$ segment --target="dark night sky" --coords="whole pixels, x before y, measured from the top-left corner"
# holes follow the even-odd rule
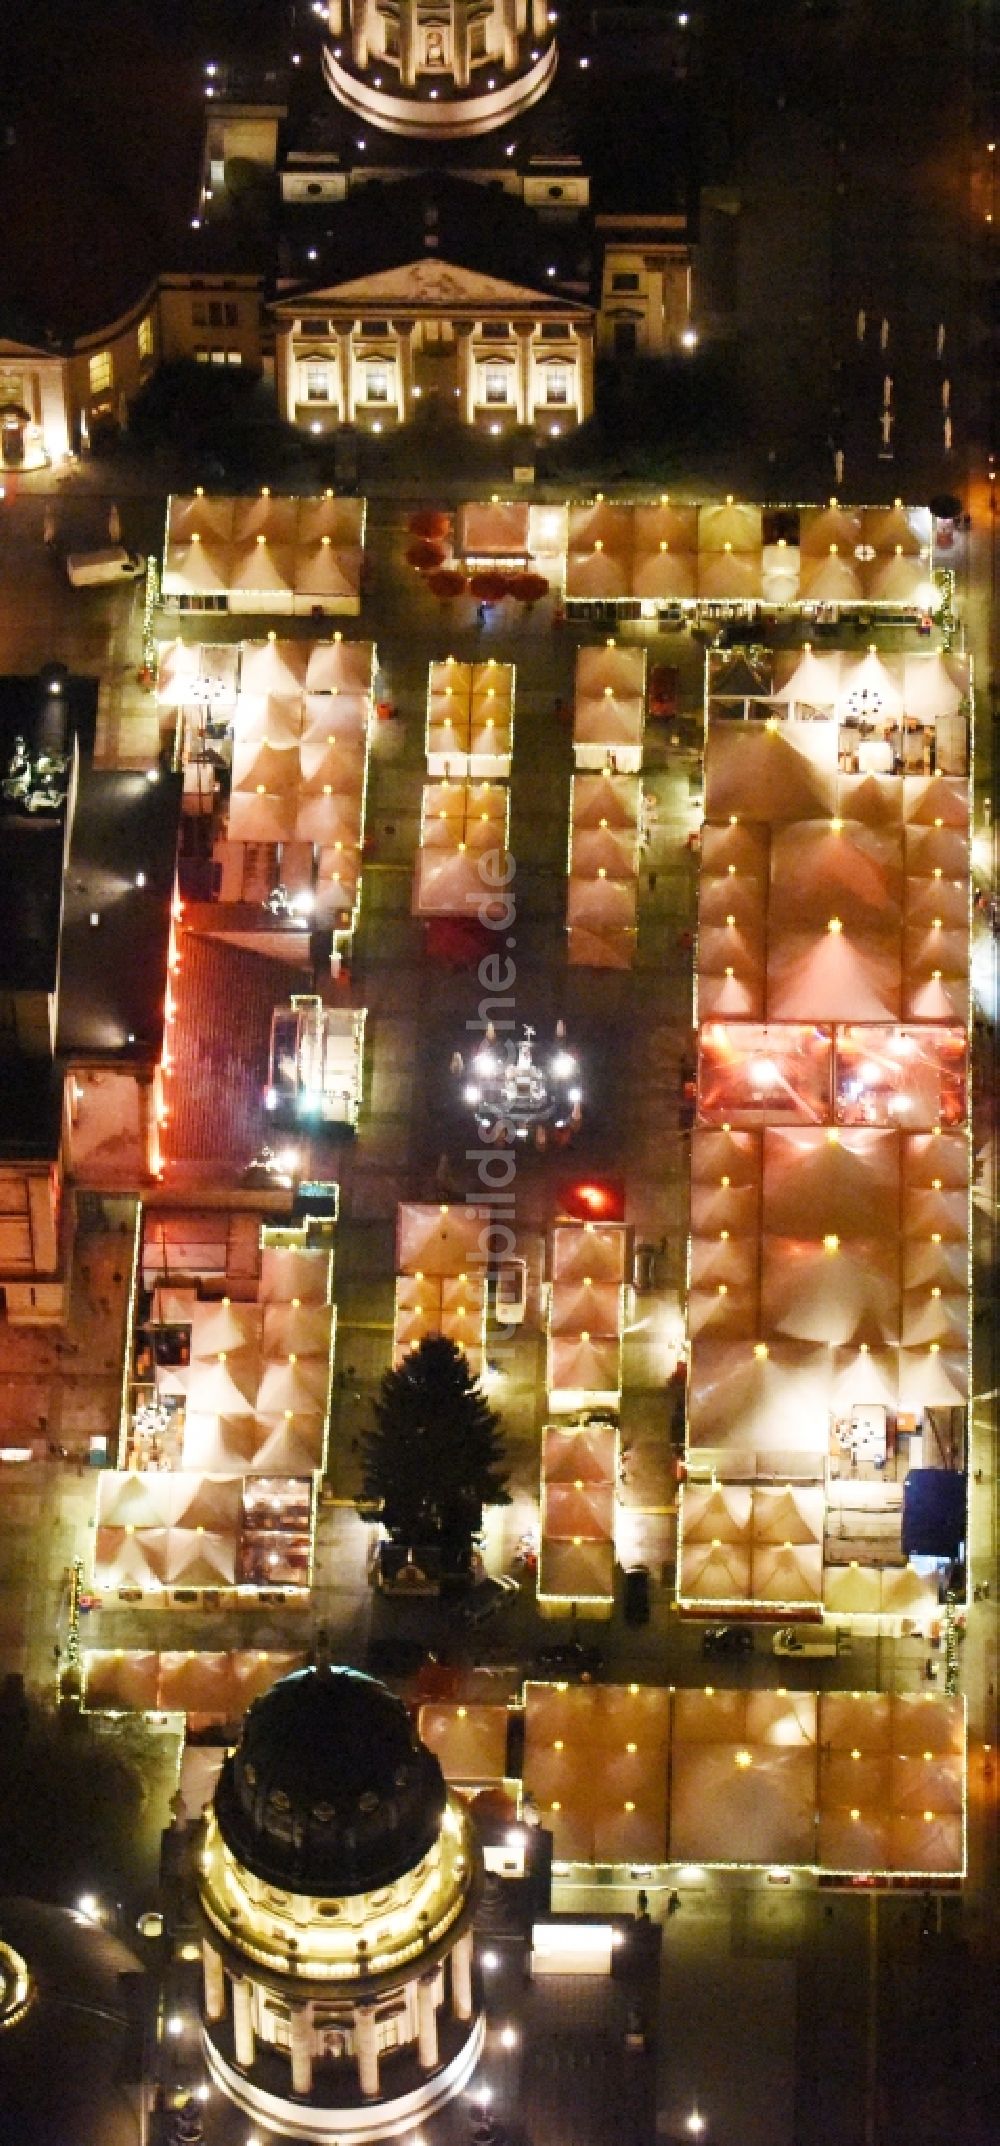
[[[78,0],[20,0],[0,12],[0,198],[3,204],[3,252],[0,261],[0,316],[8,330],[20,312],[27,327],[65,332],[99,325],[140,293],[144,279],[169,263],[192,210],[201,133],[203,62],[255,49],[261,58],[288,48],[288,11],[281,0],[97,0],[89,7]]]

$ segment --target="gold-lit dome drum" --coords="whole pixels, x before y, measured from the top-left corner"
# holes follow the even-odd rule
[[[325,80],[338,100],[373,126],[390,133],[440,140],[484,134],[508,123],[545,93],[555,71],[557,52],[547,0],[327,0],[329,38],[324,57]]]

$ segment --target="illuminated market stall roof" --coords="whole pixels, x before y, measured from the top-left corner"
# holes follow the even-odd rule
[[[356,614],[360,610],[365,511],[363,500],[332,496],[312,500],[276,497],[265,491],[256,499],[229,496],[171,495],[168,506],[162,580],[162,598],[169,607],[183,602],[188,609],[208,608],[204,601],[224,597],[231,612]]]

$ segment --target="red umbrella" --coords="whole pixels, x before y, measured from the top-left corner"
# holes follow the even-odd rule
[[[445,511],[431,509],[420,509],[410,515],[407,525],[410,534],[424,538],[439,539],[446,537],[450,528],[450,517]]]
[[[492,569],[483,569],[472,574],[469,585],[471,594],[484,604],[500,603],[510,592],[510,581],[509,577]]]
[[[508,593],[514,596],[516,600],[530,607],[534,605],[549,593],[549,583],[543,574],[530,571],[527,571],[508,577]]]
[[[426,585],[439,600],[448,601],[464,594],[468,586],[466,574],[456,568],[442,567],[428,574]]]
[[[405,554],[407,563],[421,572],[430,571],[442,565],[445,557],[445,549],[442,543],[421,539],[409,546]]]

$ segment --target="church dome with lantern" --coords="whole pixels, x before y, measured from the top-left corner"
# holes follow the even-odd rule
[[[342,104],[385,132],[433,140],[476,136],[505,125],[546,93],[556,69],[557,50],[548,0],[327,0],[328,40],[323,67],[329,88]]]
[[[472,1925],[480,1858],[469,1812],[446,1787],[437,1760],[417,1738],[403,1703],[376,1681],[351,1670],[320,1665],[287,1675],[249,1709],[238,1746],[223,1767],[200,1841],[197,1882],[202,1933],[204,2042],[208,2067],[218,2086],[258,2124],[293,2137],[383,2138],[430,2114],[466,2084],[482,2048],[482,2021],[472,1993]]]

